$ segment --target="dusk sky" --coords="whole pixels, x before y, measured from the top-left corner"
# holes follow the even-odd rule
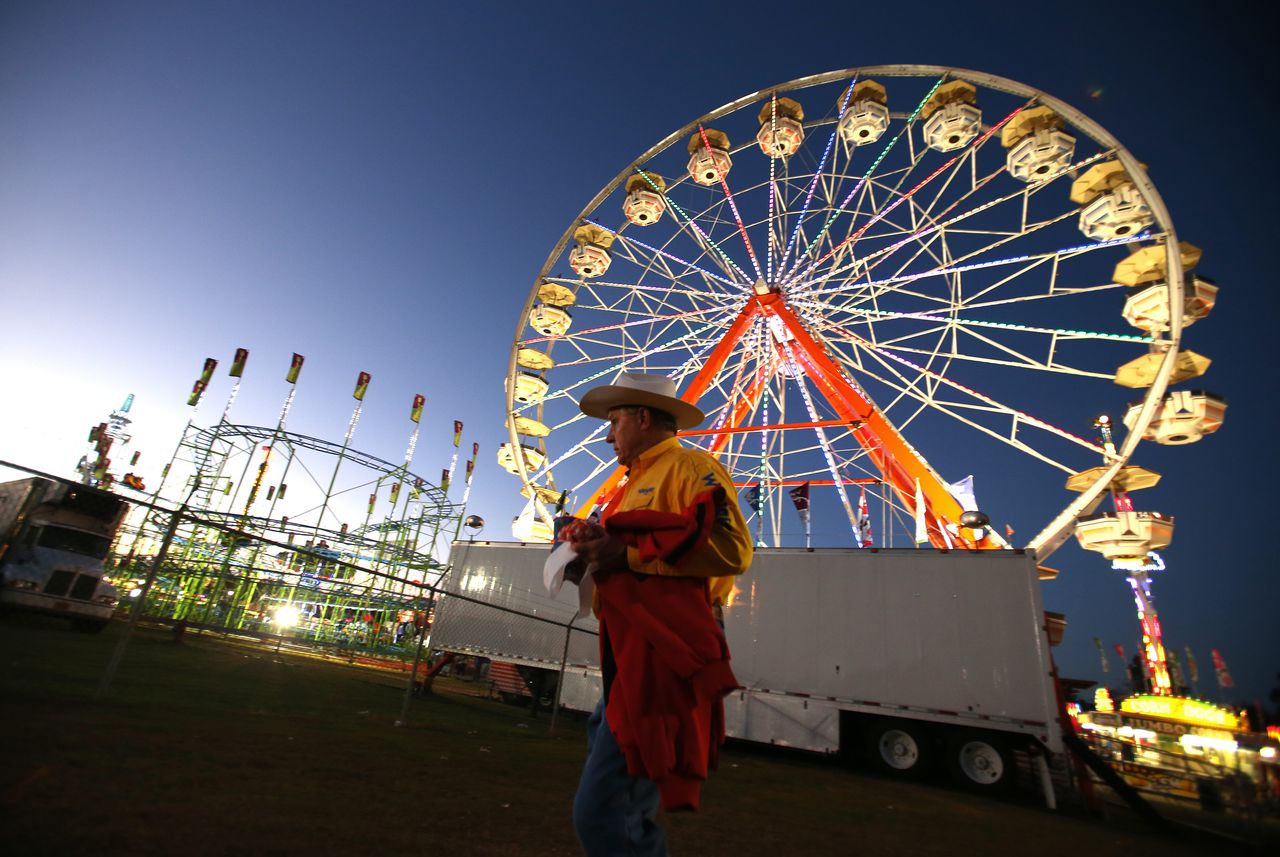
[[[454,419],[482,446],[469,509],[489,521],[484,538],[504,539],[523,501],[494,454],[504,440],[503,382],[521,308],[548,254],[588,201],[639,154],[689,121],[756,90],[816,73],[879,64],[929,64],[990,72],[1044,91],[1086,113],[1145,163],[1181,238],[1204,249],[1199,270],[1222,288],[1213,314],[1187,331],[1183,345],[1214,360],[1206,376],[1183,386],[1222,393],[1229,403],[1222,431],[1188,447],[1141,446],[1133,461],[1164,474],[1160,486],[1135,496],[1135,506],[1176,516],[1177,530],[1154,592],[1169,649],[1195,651],[1202,695],[1221,701],[1208,652],[1220,649],[1235,679],[1231,701],[1264,700],[1280,669],[1274,613],[1277,592],[1264,487],[1276,483],[1274,379],[1265,367],[1272,330],[1275,240],[1266,201],[1275,197],[1273,96],[1262,73],[1262,29],[1221,3],[1053,4],[629,3],[81,3],[0,1],[0,375],[5,381],[0,458],[70,477],[89,429],[132,393],[137,470],[154,482],[190,415],[185,399],[207,356],[221,364],[197,420],[215,421],[231,384],[225,372],[237,347],[252,352],[232,421],[273,426],[288,387],[283,379],[293,351],[306,356],[289,429],[341,442],[358,371],[373,375],[353,447],[396,463],[404,457],[413,394],[427,396],[415,470],[431,477],[449,462]],[[1062,576],[1044,588],[1047,607],[1068,614],[1066,641],[1054,652],[1062,674],[1120,685],[1114,642],[1132,654],[1140,631],[1124,577],[1071,542],[1047,560]],[[965,453],[958,442],[954,460],[930,460],[951,479],[973,473],[993,521],[1029,538],[1071,500],[1058,477]],[[838,543],[839,520],[815,509],[815,542]],[[1104,404],[1079,403],[1082,416],[1124,401],[1125,390]],[[1093,637],[1105,642],[1112,672],[1102,673]]]

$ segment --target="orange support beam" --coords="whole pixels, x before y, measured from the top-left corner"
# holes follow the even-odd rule
[[[981,545],[961,535],[944,537],[941,528],[950,522],[958,526],[963,510],[942,481],[872,403],[859,394],[824,348],[815,341],[789,307],[776,300],[766,310],[776,315],[793,337],[793,344],[799,349],[806,366],[819,383],[825,396],[842,418],[861,423],[853,432],[908,509],[915,509],[915,486],[918,479],[925,502],[925,518],[930,541],[935,547],[946,548],[949,537],[952,546],[975,549]]]

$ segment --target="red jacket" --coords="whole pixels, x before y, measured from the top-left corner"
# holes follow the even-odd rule
[[[596,578],[600,606],[601,646],[610,646],[617,668],[606,709],[606,719],[626,759],[629,773],[651,779],[658,785],[664,810],[698,809],[701,783],[716,764],[724,735],[723,697],[739,685],[730,668],[726,639],[712,612],[706,579],[620,572]],[[685,515],[641,510],[617,513],[605,522],[611,532],[645,552],[676,560],[707,538],[714,517],[715,491],[707,491],[697,499]]]

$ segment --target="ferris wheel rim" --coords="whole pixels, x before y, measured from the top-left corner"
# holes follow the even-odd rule
[[[520,458],[523,443],[514,418],[522,408],[516,403],[513,379],[520,370],[517,353],[530,338],[522,336],[542,284],[557,279],[550,274],[572,239],[576,229],[632,176],[657,155],[662,154],[687,135],[719,119],[770,97],[837,82],[874,76],[911,78],[932,77],[960,80],[1047,106],[1117,159],[1151,211],[1158,226],[1154,236],[1164,245],[1170,316],[1168,328],[1162,337],[1153,337],[1152,351],[1163,353],[1136,422],[1143,428],[1149,423],[1173,372],[1181,338],[1184,272],[1176,232],[1162,198],[1144,168],[1119,140],[1081,111],[1043,91],[1008,78],[969,69],[932,65],[878,65],[848,68],[795,79],[760,89],[727,103],[683,125],[631,161],[587,203],[560,237],[536,276],[519,316],[508,364],[506,398],[509,442],[517,457],[519,479],[536,507],[545,514],[535,483]],[[1142,438],[1142,431],[1130,431],[1121,445],[1107,459],[1106,470],[1094,484],[1077,495],[1026,547],[1046,556],[1068,537],[1076,517],[1095,508],[1113,478],[1128,461]],[[542,437],[536,445],[545,448]]]

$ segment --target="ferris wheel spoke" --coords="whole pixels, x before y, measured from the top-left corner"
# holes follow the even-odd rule
[[[968,395],[988,405],[1000,408],[1006,408],[1012,413],[1016,413],[1021,421],[1049,432],[1101,455],[1104,451],[1098,445],[1057,427],[1028,413],[1003,406],[998,400],[925,367],[887,350],[863,341],[859,343],[876,354],[905,366],[917,373]]]
[[[805,192],[805,197],[783,254],[779,262],[779,274],[784,268],[792,250],[795,246],[802,222],[807,214],[815,192],[819,184],[838,133],[839,123],[843,118],[850,97],[857,83],[856,74],[844,93],[835,122],[829,136],[819,163]]]
[[[851,506],[841,477],[823,427],[815,427],[814,432],[853,532],[857,533],[857,521]],[[786,360],[811,420],[818,422],[818,414],[800,368],[790,344],[784,340],[782,344]]]
[[[1093,451],[1101,452],[1100,448],[1029,415],[970,390],[962,385],[948,383],[953,389],[979,396],[977,402],[948,401],[940,399],[935,393],[919,390],[917,381],[906,381],[904,376],[887,367],[892,374],[900,380],[896,383],[887,376],[873,373],[862,367],[863,373],[876,378],[878,382],[897,391],[898,397],[886,406],[887,410],[896,411],[900,399],[905,398],[915,402],[913,411],[894,422],[904,431],[921,415],[928,412],[940,413],[1065,472],[1073,472],[1072,468],[1022,441],[1018,435],[1018,426],[1027,425],[1090,447]],[[986,424],[965,416],[962,411],[977,411],[1008,420],[1008,430],[1002,432]],[[948,381],[941,376],[933,378],[936,384]]]
[[[654,192],[660,194],[674,213],[679,215],[678,221],[681,231],[685,231],[718,265],[735,287],[741,288],[753,281],[722,248],[719,243],[713,241],[691,216],[673,200],[668,192],[653,179],[654,175],[638,167],[634,171],[647,180]],[[732,278],[735,272],[739,279]]]
[[[764,275],[760,268],[759,262],[747,232],[733,195],[729,188],[725,172],[721,170],[718,176],[725,198],[733,214],[734,219],[743,242],[756,274],[756,279],[762,279]],[[700,124],[698,130],[708,155],[712,154],[712,147],[704,127]]]
[[[595,226],[614,236],[615,239],[622,241],[624,247],[633,252],[637,249],[642,249],[652,254],[653,259],[660,257],[680,265],[685,271],[696,272],[706,280],[717,282],[735,289],[739,286],[737,282],[721,274],[716,273],[664,250],[653,246],[631,236],[627,231],[613,230],[593,220],[583,219],[585,224]],[[640,264],[640,257],[633,255],[628,257],[635,264]],[[677,276],[673,271],[672,276]]]
[[[847,244],[855,243],[873,225],[878,222],[910,198],[940,175],[947,171],[966,154],[962,153],[951,158],[906,193],[896,198],[865,223],[853,232],[837,246],[811,264],[801,276],[806,276],[834,254],[835,250]],[[978,149],[988,138],[1012,119],[1025,108],[1020,106],[966,146],[966,152]]]
[[[847,207],[848,203],[858,192],[861,188],[903,136],[910,138],[910,132],[914,128],[915,120],[933,95],[946,79],[940,77],[923,97],[902,128],[881,151],[877,157],[841,203],[827,217],[815,238],[803,252],[798,254],[792,267],[788,272],[784,280],[792,279],[803,260],[811,254],[815,245],[828,231],[832,222],[839,212]]]

